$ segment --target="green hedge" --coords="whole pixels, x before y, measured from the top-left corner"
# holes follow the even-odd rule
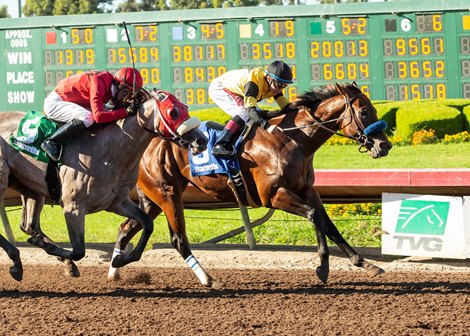
[[[463,115],[465,127],[466,130],[470,132],[470,105],[468,105],[463,108]]]
[[[422,130],[428,130],[433,129],[438,138],[442,138],[447,134],[455,134],[463,131],[465,127],[463,120],[462,114],[458,109],[445,105],[438,101],[413,101],[402,103],[396,113],[396,130],[395,135],[401,136],[405,138],[410,138],[416,132]]]

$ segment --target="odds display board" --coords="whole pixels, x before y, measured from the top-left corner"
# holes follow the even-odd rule
[[[23,18],[0,20],[0,42],[4,56],[0,61],[0,86],[6,94],[0,102],[1,110],[41,110],[44,98],[61,79],[83,71],[102,70],[115,71],[124,66],[132,66],[132,60],[141,72],[146,87],[164,89],[172,92],[193,109],[214,106],[208,94],[209,83],[216,77],[232,69],[264,66],[277,59],[282,59],[293,68],[294,84],[287,88],[285,93],[291,100],[300,92],[308,90],[312,87],[339,82],[356,82],[371,99],[403,100],[420,99],[470,98],[470,14],[467,0],[431,1],[418,0],[413,2],[357,3],[322,5],[282,6],[195,10]],[[130,49],[122,21],[127,23],[132,47]]]

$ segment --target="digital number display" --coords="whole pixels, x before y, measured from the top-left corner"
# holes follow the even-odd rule
[[[269,22],[269,26],[270,36],[273,37],[293,37],[295,34],[295,30],[294,21],[290,20],[285,20],[287,21],[271,21]]]
[[[135,27],[135,40],[138,42],[157,42],[158,38],[158,29],[156,25],[149,25],[145,26],[137,25]]]
[[[80,72],[95,70],[115,71],[122,67],[135,65],[140,71],[148,88],[160,88],[173,92],[184,102],[194,108],[205,108],[213,105],[207,91],[211,80],[233,69],[263,67],[280,58],[292,67],[294,82],[283,92],[291,101],[299,93],[321,85],[355,81],[371,99],[392,100],[470,98],[470,15],[462,0],[447,0],[444,4],[433,6],[432,10],[424,8],[417,2],[388,2],[371,6],[359,4],[304,5],[305,13],[299,14],[299,6],[272,6],[254,14],[251,9],[236,8],[210,9],[199,11],[168,11],[163,18],[160,12],[148,12],[136,18],[136,13],[128,13],[54,17],[54,27],[47,17],[21,18],[21,24],[14,19],[0,19],[0,43],[4,56],[0,61],[0,86],[7,88],[6,100],[0,102],[0,108],[24,110],[41,108],[46,94],[62,79]],[[122,15],[126,16],[127,32],[122,22]],[[276,104],[272,98],[267,103]]]

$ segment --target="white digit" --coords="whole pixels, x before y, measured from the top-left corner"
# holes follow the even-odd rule
[[[40,121],[40,117],[30,120],[26,120],[22,126],[22,130],[23,136],[17,137],[18,140],[24,143],[29,144],[33,143],[36,139],[38,134],[38,130],[37,125]]]
[[[411,21],[409,19],[405,18],[406,19],[402,19],[400,26],[401,24],[401,27],[402,31],[407,32],[411,30]]]
[[[60,35],[62,40],[62,43],[66,44],[67,42],[67,34],[66,32],[62,32]]]
[[[126,29],[121,29],[120,33],[121,37],[121,41],[126,41],[127,43],[127,36],[125,30]]]
[[[190,27],[187,28],[187,35],[188,39],[195,39],[196,37],[196,30],[195,28],[190,26]]]
[[[263,24],[259,24],[256,26],[255,33],[256,35],[260,36],[264,36],[265,32],[264,29]]]
[[[326,32],[330,34],[332,34],[336,31],[335,22],[331,20],[329,20],[328,22],[327,20],[326,28]]]

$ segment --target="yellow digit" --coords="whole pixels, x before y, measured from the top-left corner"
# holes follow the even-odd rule
[[[148,69],[146,68],[140,68],[139,71],[142,76],[144,84],[145,83],[149,83],[149,78]]]
[[[347,66],[347,73],[348,79],[357,79],[357,65],[354,63],[348,63]]]
[[[147,47],[140,47],[139,50],[139,62],[142,63],[147,63],[149,59],[148,58],[148,51]]]
[[[207,24],[201,24],[201,28],[202,38],[206,39],[209,38],[210,34],[209,25]]]
[[[411,61],[409,65],[410,69],[410,76],[413,78],[418,78],[420,77],[419,64],[417,61]]]
[[[345,78],[344,65],[341,63],[339,63],[335,65],[335,67],[336,79],[343,80]]]
[[[286,54],[287,58],[292,59],[296,58],[295,57],[295,44],[293,42],[289,42],[287,43],[286,44]]]
[[[149,40],[152,41],[157,41],[157,26],[150,26],[149,29]]]
[[[196,81],[199,82],[204,82],[204,68],[200,67],[196,67],[195,69]]]
[[[160,73],[158,68],[152,68],[151,71],[151,80],[153,84],[157,84],[160,83]]]
[[[181,47],[179,46],[174,46],[172,47],[173,51],[173,61],[176,62],[180,62],[182,60],[181,55]]]
[[[408,45],[410,54],[413,55],[417,55],[419,53],[418,42],[417,38],[410,38],[408,41]]]
[[[127,63],[127,50],[129,49],[125,48],[121,47],[122,48],[118,48],[118,51],[117,49],[119,63]]]
[[[72,50],[68,49],[66,49],[65,54],[66,64],[68,65],[72,65],[74,62],[73,58],[73,54]]]
[[[225,50],[225,45],[221,44],[217,44],[217,59],[221,60],[225,60],[226,59]]]
[[[366,18],[359,18],[358,21],[358,25],[357,29],[359,34],[364,35],[366,32],[366,25],[367,23]]]
[[[193,81],[193,77],[194,77],[193,73],[193,69],[189,67],[185,67],[184,70],[184,74],[185,82],[188,83],[192,83]]]
[[[260,59],[260,45],[257,43],[253,43],[252,46],[252,58],[255,59]]]
[[[264,59],[270,59],[272,58],[272,54],[271,45],[270,43],[264,43],[263,46],[263,53]]]
[[[319,57],[319,53],[320,45],[318,41],[312,41],[311,44],[310,54],[311,58],[317,58]]]
[[[443,49],[444,43],[444,42],[442,38],[435,38],[434,41],[434,47],[435,53],[442,54],[444,51],[444,47]]]
[[[432,69],[431,62],[429,61],[423,61],[422,65],[423,69],[423,74],[425,78],[429,78],[432,77]]]
[[[363,57],[367,57],[368,55],[368,44],[367,40],[359,40],[359,56]]]
[[[369,77],[369,67],[368,63],[360,63],[359,66],[360,75],[362,79],[368,79]]]
[[[402,61],[398,62],[398,70],[399,78],[406,78],[407,76],[407,63]]]
[[[94,64],[95,62],[95,58],[94,49],[87,49],[86,52],[87,64]]]
[[[433,30],[437,32],[441,31],[442,29],[442,22],[441,15],[433,15],[432,19],[433,23]]]
[[[93,32],[91,28],[86,28],[84,32],[85,40],[86,43],[89,44],[93,43]]]
[[[203,88],[199,88],[197,89],[196,90],[196,95],[197,103],[202,105],[203,104],[205,103],[205,90]]]
[[[133,47],[132,49],[128,49],[129,51],[129,58],[133,61],[131,62],[136,62],[136,49]]]
[[[290,20],[289,20],[285,22],[286,31],[286,35],[289,37],[290,37],[294,36],[295,32],[294,26],[294,22]]]
[[[213,80],[215,77],[215,68],[212,66],[208,66],[207,69],[207,78],[209,82]]]
[[[421,97],[420,90],[420,88],[418,84],[413,84],[412,83],[411,88],[412,99],[418,99],[418,101]]]
[[[71,29],[71,38],[72,44],[79,44],[80,40],[79,35],[79,33],[77,29]]]
[[[193,60],[192,50],[192,46],[185,45],[183,48],[183,59],[188,62]]]
[[[186,89],[186,104],[189,105],[193,105],[194,103],[194,93],[193,89]]]
[[[442,83],[438,84],[436,84],[436,90],[437,98],[440,99],[445,99],[446,97],[446,85]]]
[[[343,18],[342,20],[341,18],[342,30],[344,35],[349,35],[351,32],[350,22],[348,18]]]
[[[150,55],[151,59],[153,62],[157,62],[159,59],[158,51],[158,47],[151,47],[150,50]]]
[[[217,39],[223,39],[224,37],[224,27],[222,23],[217,23],[216,26]]]
[[[326,41],[322,42],[322,56],[326,58],[328,58],[332,56],[332,45],[331,41]]]
[[[142,26],[137,26],[135,27],[136,31],[136,40],[138,41],[142,41],[144,39],[143,28]]]
[[[440,60],[437,60],[435,63],[435,71],[436,77],[441,77],[441,78],[445,76],[445,65],[444,61]]]
[[[429,55],[431,52],[430,39],[428,38],[422,38],[421,41],[421,45],[422,53],[425,55]]]
[[[65,77],[67,78],[75,74],[73,70],[67,70],[65,73]]]
[[[225,66],[219,66],[217,69],[217,76],[220,76],[226,72],[227,72],[227,70]]]
[[[405,40],[403,38],[399,38],[396,40],[396,44],[397,54],[398,55],[402,56],[406,54],[406,47]]]
[[[335,57],[343,57],[344,55],[344,48],[343,41],[335,41],[334,44],[334,53]]]
[[[325,80],[332,80],[333,78],[333,76],[332,67],[330,63],[325,63],[327,64],[323,64],[323,76]]]

